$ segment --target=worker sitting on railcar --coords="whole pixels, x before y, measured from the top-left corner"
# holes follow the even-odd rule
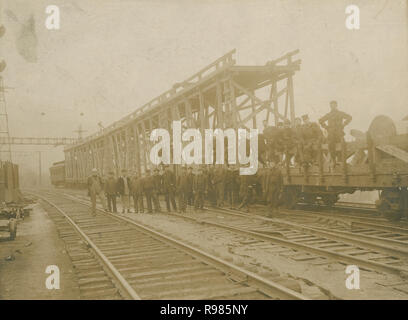
[[[92,215],[96,215],[96,197],[98,196],[102,204],[104,210],[106,210],[106,199],[105,201],[103,182],[101,178],[98,174],[98,170],[95,168],[92,169],[92,174],[88,179],[87,183],[88,189],[88,195],[90,196],[92,205],[91,209],[91,213]]]
[[[122,175],[118,178],[117,184],[118,184],[117,188],[121,198],[122,206],[122,213],[126,213],[124,212],[130,213],[130,193],[131,195],[130,187],[131,183],[130,182],[130,177],[128,177],[126,168],[121,170]]]
[[[317,150],[320,143],[321,145],[323,135],[321,130],[319,126],[316,122],[311,122],[308,115],[306,114],[302,116],[303,125],[302,123],[302,133],[303,151],[304,161],[306,166],[310,166],[312,164],[316,162],[317,156]]]
[[[105,183],[105,194],[107,199],[108,211],[112,213],[117,213],[116,199],[118,192],[117,185],[117,181],[114,176],[114,175],[113,171],[109,172],[107,181]]]
[[[273,126],[269,126],[264,129],[263,134],[265,141],[265,146],[267,150],[266,153],[266,159],[268,160],[272,160],[276,161],[279,157],[279,144],[278,142],[280,130],[278,127]]]
[[[328,146],[331,159],[332,163],[335,165],[337,161],[336,146],[337,142],[338,143],[344,142],[344,127],[348,125],[352,120],[352,116],[344,112],[338,110],[338,106],[336,101],[331,101],[330,104],[331,111],[319,119],[320,125],[327,130],[328,138]]]
[[[291,128],[291,124],[289,120],[285,119],[283,128],[280,131],[279,138],[279,142],[280,148],[285,156],[287,163],[291,164],[291,160],[294,155],[295,155],[296,151],[296,144],[297,146],[296,135],[294,129],[295,128]]]
[[[131,191],[134,203],[134,207],[135,213],[142,213],[144,212],[143,193],[143,188],[142,177],[139,177],[138,173],[134,172],[133,176],[131,179]]]

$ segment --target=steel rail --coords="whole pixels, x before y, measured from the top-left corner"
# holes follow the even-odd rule
[[[235,216],[237,216],[265,221],[278,224],[296,229],[314,235],[325,237],[329,239],[340,241],[354,245],[361,245],[374,250],[382,251],[386,253],[391,253],[403,257],[408,257],[408,252],[407,243],[400,241],[389,239],[382,239],[382,238],[364,235],[356,235],[351,233],[334,230],[326,231],[322,228],[314,227],[309,227],[301,224],[280,220],[282,219],[265,217],[258,215],[250,216],[227,209],[220,209],[218,208],[214,210]],[[399,249],[386,244],[374,243],[366,240],[358,239],[359,238],[366,238],[370,240],[379,241],[390,244],[396,245],[402,245]]]
[[[64,216],[73,227],[75,230],[86,242],[94,251],[97,255],[100,260],[103,264],[109,271],[109,272],[116,282],[120,287],[120,291],[124,292],[129,297],[134,300],[141,300],[140,296],[139,296],[116,268],[112,264],[109,260],[99,249],[94,243],[80,228],[64,211],[52,202],[44,197],[37,194],[33,194],[46,202]]]
[[[223,271],[227,274],[234,274],[242,280],[258,289],[271,297],[278,297],[282,299],[311,300],[309,298],[291,289],[285,287],[273,281],[264,278],[250,271],[246,270],[199,249],[182,242],[134,221],[128,218],[109,213],[101,209],[97,208],[98,212],[106,216],[108,216],[119,221],[125,222],[154,238],[178,248],[191,255]],[[73,196],[57,194],[55,195],[71,199],[85,206],[90,207],[90,204]]]
[[[377,262],[369,261],[348,255],[335,252],[319,248],[315,248],[304,244],[300,244],[292,241],[279,238],[259,232],[247,230],[235,227],[220,223],[212,222],[204,219],[200,219],[179,214],[173,213],[169,213],[172,215],[189,220],[212,226],[221,228],[240,234],[246,235],[258,239],[275,243],[298,250],[301,250],[329,258],[346,263],[359,265],[359,266],[377,270],[394,274],[404,277],[408,275],[408,269],[392,266]],[[219,210],[219,212],[226,213],[226,212]],[[338,236],[333,235],[333,238]]]
[[[389,265],[377,262],[369,261],[348,255],[310,246],[292,241],[283,239],[262,233],[243,229],[220,223],[213,222],[202,219],[196,219],[193,217],[189,217],[184,215],[172,213],[172,215],[176,215],[182,218],[193,220],[200,223],[228,230],[240,234],[250,236],[254,238],[279,244],[297,250],[301,250],[349,264],[355,264],[366,268],[394,274],[403,277],[408,276],[408,269]],[[71,198],[81,201],[73,196],[67,195]],[[227,212],[221,210],[220,212],[227,213]],[[124,218],[130,221],[134,221],[127,218]]]

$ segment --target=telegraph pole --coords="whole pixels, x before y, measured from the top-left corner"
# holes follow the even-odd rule
[[[5,97],[5,88],[2,75],[1,74],[6,67],[6,63],[3,59],[0,62],[0,136],[5,138],[9,140],[10,139],[8,121],[8,116]],[[11,143],[7,142],[3,145],[2,143],[0,146],[0,150],[4,145],[6,148],[4,158],[4,160],[12,162]],[[6,30],[4,26],[0,24],[0,38],[3,36]]]

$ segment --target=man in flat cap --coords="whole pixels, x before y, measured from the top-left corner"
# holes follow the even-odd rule
[[[98,174],[98,170],[94,167],[91,172],[91,176],[88,177],[87,183],[88,189],[88,193],[91,199],[92,206],[91,210],[91,214],[94,215],[96,214],[96,197],[98,196],[102,204],[104,210],[106,210],[106,204],[105,200],[103,183],[102,179]]]

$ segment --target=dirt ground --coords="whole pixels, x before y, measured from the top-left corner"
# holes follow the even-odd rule
[[[39,204],[34,205],[31,215],[18,223],[17,236],[14,241],[10,241],[5,238],[6,234],[1,233],[0,246],[0,299],[4,300],[25,299],[43,299],[47,300],[58,299],[79,299],[79,291],[71,262],[65,250],[63,241],[59,239],[56,229],[52,221]],[[60,273],[60,289],[46,289],[46,279],[51,275],[46,272],[46,268],[51,265],[58,266]]]

